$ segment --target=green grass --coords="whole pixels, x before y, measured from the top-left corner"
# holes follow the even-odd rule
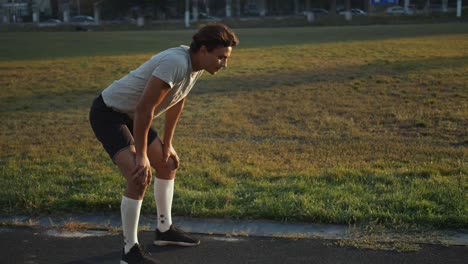
[[[216,76],[205,75],[190,94],[173,142],[181,158],[181,168],[178,173],[173,211],[176,216],[250,218],[349,224],[376,223],[390,226],[411,225],[434,228],[468,228],[467,176],[468,172],[468,28],[466,24],[436,25],[259,29],[238,29],[241,45],[233,51],[228,70]],[[0,34],[0,111],[1,125],[0,165],[0,213],[5,214],[55,214],[73,212],[118,212],[125,182],[94,137],[88,123],[88,109],[94,97],[109,84],[143,62],[154,53],[190,38],[191,31],[149,31],[143,32],[113,32],[57,33],[45,32]],[[143,213],[155,213],[152,191],[145,198]],[[163,119],[156,119],[153,125],[162,132]]]

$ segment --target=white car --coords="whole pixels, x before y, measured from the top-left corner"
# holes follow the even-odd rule
[[[208,15],[207,13],[201,12],[200,14],[199,12],[198,18],[199,20],[208,21],[222,21],[222,19],[221,18]]]
[[[84,25],[94,24],[94,18],[90,16],[78,15],[80,16],[75,16],[71,18],[70,22],[73,24]]]
[[[392,14],[409,15],[413,15],[414,13],[414,9],[410,7],[409,7],[407,11],[406,11],[404,7],[400,6],[395,6],[387,8],[386,13],[388,14]]]
[[[368,14],[364,11],[360,9],[354,8],[349,10],[351,11],[349,12],[351,12],[353,16],[364,16]],[[346,10],[341,10],[337,13],[340,15],[346,15]]]
[[[45,21],[40,23],[39,24],[40,27],[48,27],[57,26],[62,24],[62,21],[58,19],[49,19]]]
[[[325,9],[321,8],[314,8],[310,9],[310,12],[314,13],[314,15],[319,16],[326,16],[330,13]]]
[[[364,11],[360,9],[356,8],[352,8],[351,11],[353,15],[366,15],[368,14]]]

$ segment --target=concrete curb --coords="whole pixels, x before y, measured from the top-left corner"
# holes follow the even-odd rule
[[[192,233],[234,236],[286,237],[287,238],[314,238],[336,240],[355,240],[362,238],[362,234],[356,235],[356,230],[344,225],[326,225],[306,223],[284,223],[272,221],[261,220],[241,221],[218,219],[201,219],[181,217],[174,217],[173,221],[182,229],[188,232]],[[109,234],[101,230],[118,229],[121,227],[120,215],[106,214],[108,215],[76,215],[41,217],[18,216],[10,217],[0,217],[0,223],[5,223],[18,226],[31,226],[49,228],[57,228],[66,226],[67,223],[78,223],[89,227],[90,232],[76,231],[72,234],[63,232],[62,236],[96,236]],[[415,239],[416,243],[441,244],[452,246],[468,246],[468,230],[440,230],[430,236],[430,240],[424,240],[424,237]],[[154,216],[149,217],[141,215],[140,220],[140,230],[155,230],[155,225]],[[397,234],[393,235],[387,235],[383,237],[376,239],[381,242],[391,242],[398,241],[399,237]],[[61,232],[49,231],[49,235],[56,236]]]

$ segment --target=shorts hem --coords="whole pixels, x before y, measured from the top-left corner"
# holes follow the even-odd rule
[[[125,150],[131,148],[129,147],[134,147],[136,146],[132,144],[122,148],[115,152],[111,158],[114,164],[116,164],[115,159],[116,155]]]
[[[131,147],[135,147],[135,145],[133,144],[122,148],[117,151],[111,156],[111,160],[112,160],[114,164],[116,164],[115,159],[116,155],[125,150]],[[155,137],[151,140],[152,141],[148,143],[148,146],[155,141],[158,137],[157,136]]]

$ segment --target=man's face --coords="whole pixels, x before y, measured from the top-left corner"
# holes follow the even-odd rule
[[[218,47],[213,50],[210,52],[207,51],[205,47],[202,47],[204,54],[204,65],[206,66],[203,68],[211,74],[216,74],[220,69],[228,67],[227,66],[227,61],[230,56],[232,49],[232,47]]]

